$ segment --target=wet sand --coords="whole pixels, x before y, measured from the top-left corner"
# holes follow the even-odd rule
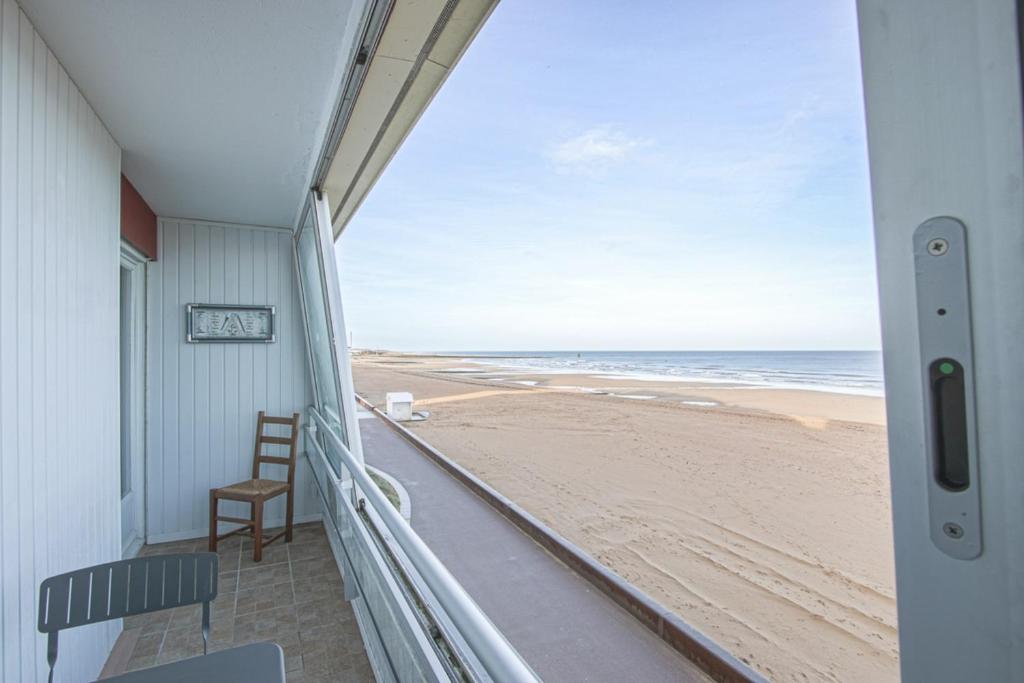
[[[383,404],[385,391],[411,391],[430,419],[407,426],[767,676],[778,681],[891,681],[899,678],[883,400],[878,398],[818,392],[560,374],[510,373],[457,359],[388,354],[357,356],[353,364],[357,390],[373,402]]]

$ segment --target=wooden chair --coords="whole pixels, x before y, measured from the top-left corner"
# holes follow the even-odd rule
[[[218,541],[236,534],[248,535],[253,538],[254,551],[253,562],[261,562],[263,548],[283,536],[286,542],[291,542],[293,532],[294,484],[300,414],[295,412],[291,418],[266,416],[263,410],[258,415],[252,473],[253,478],[227,486],[210,490],[210,511],[209,550],[216,553]],[[287,495],[285,529],[267,540],[263,541],[263,516],[265,503],[282,494]],[[250,519],[218,515],[218,504],[221,499],[250,503]],[[260,468],[263,463],[287,466],[287,481],[260,479]],[[264,429],[267,424],[291,425],[290,437],[264,435]],[[289,446],[289,453],[287,457],[264,455],[263,444]],[[218,536],[217,530],[218,520],[243,525],[232,531]]]

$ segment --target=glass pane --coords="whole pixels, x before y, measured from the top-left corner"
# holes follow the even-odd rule
[[[403,614],[402,605],[406,605],[411,612],[418,612],[422,607],[411,603],[398,586],[407,580],[396,572],[373,543],[365,518],[353,509],[342,490],[342,485],[326,477],[325,460],[314,454],[310,459],[315,482],[319,490],[326,515],[324,522],[325,530],[336,538],[346,560],[344,581],[347,589],[354,588],[353,608],[370,626],[362,632],[368,652],[376,650],[386,658],[398,681],[424,681],[437,680],[428,661],[435,656],[433,652],[423,649],[423,643],[430,642],[425,633],[417,637],[418,622],[411,621]],[[335,456],[330,455],[332,448],[329,444],[325,451],[328,460],[334,462]]]
[[[348,446],[347,434],[344,426],[344,414],[339,393],[337,359],[331,336],[331,324],[328,317],[316,228],[311,209],[308,213],[297,240],[297,249],[300,285],[302,290],[310,356],[317,397],[317,408],[339,438]],[[332,457],[332,466],[340,473],[340,463]]]

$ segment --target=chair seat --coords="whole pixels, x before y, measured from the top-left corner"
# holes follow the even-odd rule
[[[250,479],[216,489],[217,495],[221,497],[236,497],[241,499],[270,498],[287,491],[289,487],[288,482],[263,479]]]

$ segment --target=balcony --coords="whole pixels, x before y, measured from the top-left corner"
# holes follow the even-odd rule
[[[556,559],[557,548],[547,547],[408,440],[408,433],[379,414],[362,408],[356,412],[366,459],[409,489],[416,514],[411,527],[356,463],[328,422],[311,407],[306,432],[313,449],[308,454],[324,513],[324,522],[299,525],[292,543],[268,546],[260,563],[252,562],[250,539],[236,537],[220,542],[220,593],[213,605],[210,651],[269,640],[283,647],[288,680],[566,680],[582,676],[589,680],[710,681],[712,677],[629,611],[594,578]],[[113,675],[202,654],[198,606],[129,618],[103,673]],[[703,664],[720,680],[757,680],[755,675],[707,643]],[[203,551],[205,539],[146,545],[140,555]],[[604,569],[603,580],[619,580]]]
[[[368,682],[374,680],[351,605],[344,600],[344,587],[321,523],[298,525],[292,543],[270,546],[259,566],[251,561],[251,540],[237,537],[223,541],[217,553],[220,559],[219,594],[213,604],[209,648],[213,651],[254,642],[274,641],[283,647],[288,681],[311,681],[329,678]],[[199,628],[200,606],[193,606],[126,619],[120,644],[114,651],[103,674],[114,675],[203,654],[203,645]],[[205,539],[145,545],[139,555],[150,555],[202,551],[207,548]]]

